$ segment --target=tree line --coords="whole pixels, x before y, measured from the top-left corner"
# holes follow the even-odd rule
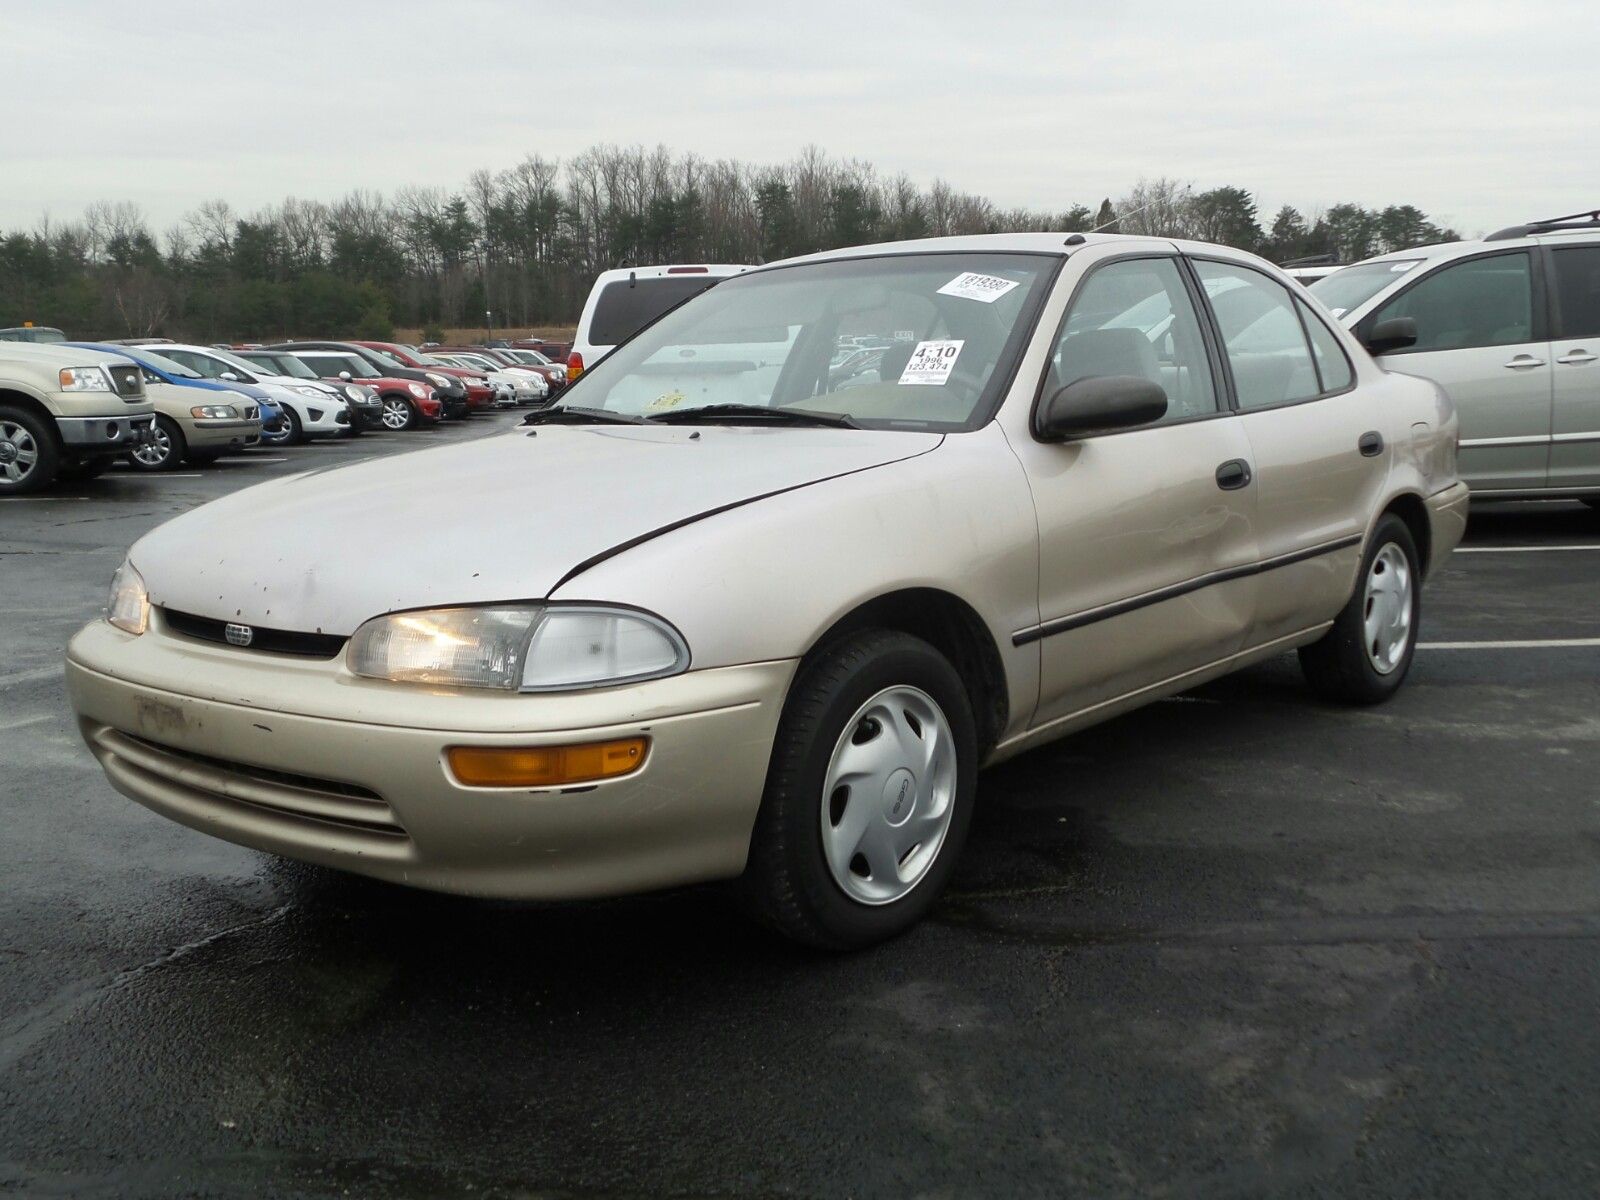
[[[483,326],[486,310],[500,329],[573,323],[596,273],[612,267],[681,261],[757,263],[845,245],[917,237],[1013,231],[1106,231],[1188,237],[1239,246],[1278,261],[1323,254],[1345,261],[1459,236],[1408,204],[1376,210],[1347,202],[1305,212],[1285,205],[1265,224],[1250,191],[1230,186],[1203,190],[1171,179],[1142,180],[1123,196],[1057,210],[1006,208],[938,181],[927,186],[810,148],[785,165],[759,166],[636,147],[596,146],[563,162],[532,155],[508,170],[473,172],[463,188],[403,187],[389,197],[358,189],[331,203],[293,199],[244,215],[222,200],[207,201],[159,234],[134,203],[97,201],[75,221],[42,220],[34,230],[0,232],[0,327],[30,321],[93,337],[168,335],[207,341],[302,335],[387,336],[395,326],[429,329]]]

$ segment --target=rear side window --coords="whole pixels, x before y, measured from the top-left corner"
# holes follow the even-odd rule
[[[1572,338],[1600,336],[1600,246],[1558,249],[1553,253],[1555,282],[1559,311],[1558,338]]]
[[[1375,324],[1392,318],[1411,317],[1417,324],[1418,340],[1408,352],[1439,351],[1524,343],[1534,340],[1531,259],[1525,251],[1469,260],[1436,271],[1390,301],[1369,318]]]
[[[686,299],[711,286],[715,278],[701,275],[618,280],[605,286],[597,299],[589,333],[590,344],[609,346],[621,344],[664,313]]]
[[[1324,392],[1337,392],[1349,387],[1353,381],[1353,373],[1349,361],[1337,339],[1318,316],[1296,297],[1296,304],[1307,331]]]
[[[1303,327],[1288,289],[1272,279],[1246,267],[1198,259],[1193,263],[1217,320],[1232,371],[1239,407],[1244,410],[1260,409],[1315,398],[1322,391]]]

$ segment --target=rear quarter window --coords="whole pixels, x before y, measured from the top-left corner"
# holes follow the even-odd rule
[[[703,275],[643,278],[631,281],[619,280],[605,286],[596,301],[588,338],[591,344],[605,346],[619,345],[676,305],[711,286],[717,280]]]

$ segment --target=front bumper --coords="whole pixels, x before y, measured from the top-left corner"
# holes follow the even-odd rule
[[[180,423],[191,450],[237,449],[255,445],[261,441],[262,423],[258,420],[220,419],[200,418]]]
[[[361,679],[332,662],[218,647],[167,633],[155,613],[150,632],[136,638],[97,620],[79,632],[68,647],[67,684],[83,733],[116,789],[170,819],[241,845],[410,885],[469,894],[548,899],[610,895],[733,876],[743,869],[779,714],[795,663],[782,661],[695,672],[629,687],[562,695],[472,694]],[[446,747],[568,744],[637,735],[652,739],[644,767],[624,778],[558,789],[514,790],[470,788],[454,782],[443,761]]]
[[[150,438],[154,417],[147,412],[139,415],[117,414],[87,417],[54,417],[55,422],[64,444],[75,456],[82,457],[125,453]]]

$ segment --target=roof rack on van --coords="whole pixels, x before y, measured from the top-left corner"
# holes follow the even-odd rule
[[[1542,233],[1600,227],[1600,209],[1597,209],[1505,228],[1488,235],[1484,241],[1505,240]]]

